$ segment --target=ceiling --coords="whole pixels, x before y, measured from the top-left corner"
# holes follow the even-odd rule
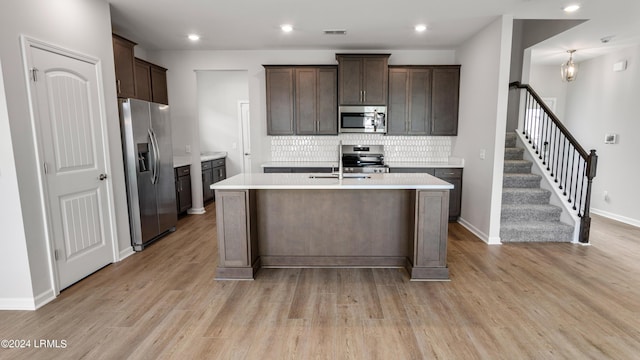
[[[306,49],[362,50],[435,49],[453,49],[503,14],[511,14],[517,19],[589,19],[586,22],[535,46],[533,62],[558,64],[567,58],[566,49],[579,49],[573,58],[578,61],[597,56],[616,48],[640,43],[640,1],[635,0],[397,0],[393,2],[364,0],[144,0],[106,0],[111,4],[112,21],[114,32],[129,38],[148,50],[223,50]],[[569,3],[579,3],[582,9],[568,15],[561,9]],[[346,35],[324,35],[323,30],[346,29]],[[416,33],[413,28],[418,23],[426,24],[429,29],[423,33]],[[279,27],[285,23],[291,24],[295,30],[284,34]],[[198,33],[202,38],[197,42],[190,42],[186,36],[191,33]],[[613,35],[613,39],[604,45],[599,39]]]

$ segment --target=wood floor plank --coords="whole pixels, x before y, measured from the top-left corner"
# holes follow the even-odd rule
[[[0,359],[311,359],[638,359],[640,344],[640,229],[594,215],[590,247],[573,244],[511,244],[488,246],[458,224],[449,224],[448,262],[451,282],[410,282],[404,269],[260,269],[254,281],[215,281],[217,255],[214,203],[204,215],[181,217],[176,232],[119,263],[108,266],[62,292],[57,299],[36,311],[0,311],[0,339],[33,339],[67,340],[67,349],[0,349]]]

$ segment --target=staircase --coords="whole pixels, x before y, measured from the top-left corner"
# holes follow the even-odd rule
[[[506,134],[503,188],[501,226],[500,233],[501,241],[505,243],[510,242],[572,242],[574,227],[560,222],[561,208],[549,204],[551,192],[540,187],[541,176],[531,173],[532,162],[523,159],[524,149],[516,146],[516,133]]]

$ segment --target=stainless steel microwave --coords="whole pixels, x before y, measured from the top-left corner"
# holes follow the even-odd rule
[[[339,115],[340,133],[386,133],[386,122],[387,106],[339,106]]]

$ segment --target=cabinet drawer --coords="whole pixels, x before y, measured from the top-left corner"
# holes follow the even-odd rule
[[[458,178],[462,176],[462,169],[456,168],[436,168],[435,171],[435,176],[439,178],[447,177]]]
[[[190,175],[190,166],[182,166],[184,167],[180,167],[176,168],[176,172],[177,176],[183,176]]]
[[[224,159],[220,159],[212,160],[211,162],[211,166],[213,167],[224,166],[225,164],[225,159],[223,158]]]
[[[204,170],[210,169],[212,168],[212,164],[211,161],[205,161],[207,162],[202,162],[201,165],[201,169]]]

